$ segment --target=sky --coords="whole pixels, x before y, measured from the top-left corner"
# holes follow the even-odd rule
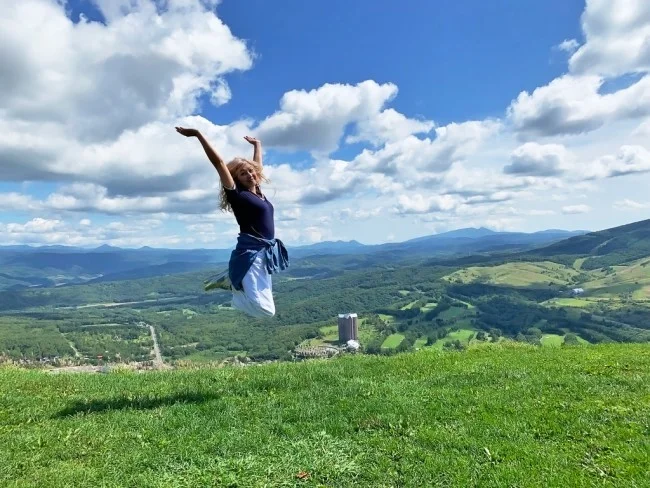
[[[275,206],[276,236],[289,245],[353,239],[366,244],[394,242],[466,227],[485,227],[496,231],[599,230],[649,218],[650,207],[650,3],[646,0],[442,1],[334,0],[322,1],[284,0],[0,0],[0,244],[192,248],[231,248],[239,231],[233,215],[219,210],[219,179],[197,140],[176,134],[175,125],[200,129],[224,160],[253,156],[246,134],[262,140],[267,181],[262,190]]]

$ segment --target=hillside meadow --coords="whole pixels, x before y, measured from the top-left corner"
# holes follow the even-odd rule
[[[444,352],[433,349],[387,357],[347,356],[335,359],[244,367],[207,368],[139,373],[118,370],[107,374],[53,374],[4,366],[0,373],[0,485],[8,487],[121,486],[127,487],[198,486],[258,487],[269,486],[376,486],[607,486],[636,487],[649,486],[650,452],[650,346],[646,344],[605,344],[582,347],[539,347],[507,341],[474,347],[462,352]]]

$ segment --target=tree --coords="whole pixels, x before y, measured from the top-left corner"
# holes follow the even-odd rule
[[[563,344],[568,346],[577,345],[579,344],[578,337],[576,334],[572,333],[567,333],[565,336]]]

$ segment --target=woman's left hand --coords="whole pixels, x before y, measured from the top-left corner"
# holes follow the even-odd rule
[[[253,137],[249,136],[245,136],[244,139],[251,144],[255,145],[257,144],[261,144],[261,141]]]

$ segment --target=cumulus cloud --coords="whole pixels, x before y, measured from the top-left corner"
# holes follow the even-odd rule
[[[0,78],[0,107],[11,120],[53,122],[66,126],[66,133],[82,140],[98,141],[112,139],[126,130],[135,130],[155,120],[169,119],[192,112],[197,106],[197,98],[204,93],[212,93],[216,85],[217,97],[225,101],[225,75],[234,71],[250,69],[252,57],[243,41],[234,37],[228,28],[200,0],[166,1],[164,10],[153,0],[121,2],[102,0],[96,2],[106,20],[105,24],[83,20],[75,24],[66,16],[64,6],[50,0],[0,0],[3,15],[0,21],[0,58],[3,68]]]
[[[587,0],[585,10],[582,16],[582,27],[586,41],[570,58],[569,66],[572,73],[581,74],[593,74],[607,76],[616,76],[631,72],[650,72],[650,3],[645,0]]]
[[[355,168],[364,172],[375,172],[394,176],[398,174],[405,179],[420,180],[429,173],[440,173],[450,168],[453,163],[464,159],[473,154],[485,139],[499,130],[500,124],[495,121],[470,121],[463,123],[454,123],[435,129],[435,137],[420,139],[414,136],[409,136],[401,140],[386,144],[377,151],[365,150],[354,159],[353,163]]]
[[[346,142],[350,143],[363,142],[370,142],[376,145],[380,145],[389,142],[395,142],[415,134],[429,133],[436,125],[431,121],[411,119],[398,112],[393,109],[387,109],[364,120],[360,120],[357,124],[357,133],[346,138]]]
[[[7,193],[0,193],[0,211],[36,211],[40,209],[41,205],[38,201],[34,200],[31,196],[15,192],[11,192]]]
[[[615,202],[614,205],[617,209],[626,210],[635,210],[650,209],[650,202],[639,202],[629,199],[624,199]]]
[[[77,183],[65,187],[50,195],[42,205],[48,209],[81,212],[96,212],[108,214],[147,213],[169,212],[188,213],[206,213],[215,210],[218,204],[215,191],[196,189],[191,189],[173,192],[158,196],[111,196],[106,188],[98,185]]]
[[[397,204],[393,209],[400,214],[420,214],[441,211],[448,211],[454,209],[459,203],[459,199],[450,195],[433,195],[427,196],[420,194],[413,194],[411,195],[399,195]]]
[[[19,236],[39,242],[80,242],[147,243],[133,225],[160,230],[155,244],[211,243],[231,240],[238,230],[232,215],[218,212],[218,177],[197,141],[176,135],[173,125],[193,126],[201,130],[226,161],[236,155],[249,156],[251,149],[242,137],[250,133],[262,139],[266,148],[312,153],[311,165],[299,168],[284,163],[277,153],[268,159],[264,170],[271,180],[263,189],[276,206],[278,227],[288,241],[305,243],[336,236],[332,227],[357,220],[410,214],[412,220],[463,225],[515,225],[515,217],[552,215],[553,210],[529,210],[528,202],[539,202],[556,192],[577,201],[576,190],[587,191],[608,178],[650,172],[650,156],[642,137],[650,133],[650,78],[647,53],[649,3],[641,0],[588,0],[582,22],[584,42],[569,38],[554,48],[569,53],[569,72],[544,86],[519,94],[507,108],[504,119],[457,121],[441,126],[432,120],[411,117],[387,106],[399,94],[397,85],[368,80],[355,84],[335,83],[289,91],[279,101],[278,110],[259,120],[236,120],[220,126],[196,114],[200,103],[225,104],[233,95],[228,84],[229,73],[250,69],[255,55],[224,25],[213,10],[217,0],[95,0],[105,23],[91,22],[82,17],[77,24],[65,16],[62,0],[0,0],[0,63],[0,164],[2,181],[41,181],[57,187],[44,197],[11,191],[0,193],[0,212],[25,212],[44,220],[19,223],[0,229],[0,236],[13,243]],[[328,157],[343,144],[361,144],[360,153]],[[163,232],[167,221],[180,221],[187,237]],[[566,214],[589,211],[589,205],[566,205],[561,211]],[[617,208],[640,209],[646,204],[618,199]],[[112,224],[97,225],[96,213],[114,216]],[[53,226],[38,237],[37,227]],[[135,224],[118,219],[126,214]]]
[[[504,167],[503,171],[507,174],[538,176],[557,176],[563,173],[567,168],[567,163],[571,156],[564,146],[556,144],[548,144],[544,145],[532,142],[521,145],[511,153],[511,163]]]
[[[575,39],[569,39],[565,40],[556,47],[560,50],[567,52],[571,54],[577,50],[580,45],[578,41]]]
[[[602,157],[585,167],[583,172],[584,178],[589,179],[608,178],[638,173],[650,172],[650,151],[641,146],[630,146],[626,145],[621,147],[619,151],[616,155],[607,155]]]
[[[256,130],[260,137],[269,145],[290,150],[304,150],[322,153],[329,153],[337,149],[345,128],[349,124],[361,121],[366,123],[366,129],[372,131],[372,127],[367,120],[376,118],[384,105],[397,95],[397,86],[391,83],[379,84],[372,80],[367,80],[356,85],[342,84],[325,84],[319,88],[308,91],[304,90],[293,90],[284,94],[280,102],[280,110],[268,117],[260,123]],[[373,129],[381,131],[381,122]]]
[[[90,225],[83,220],[76,224],[59,219],[34,218],[23,223],[18,222],[0,223],[0,238],[4,244],[9,245],[17,244],[46,245],[96,246],[109,242],[113,245],[125,247],[139,247],[145,245],[151,245],[154,239],[157,247],[169,246],[174,247],[190,243],[191,238],[165,232],[160,227],[160,223],[154,219],[142,219],[128,222],[114,221],[104,225]]]
[[[282,210],[276,218],[279,221],[295,221],[299,219],[302,215],[302,211],[300,207],[292,207],[294,208],[289,208]]]
[[[199,145],[187,146],[173,130],[175,122],[198,126],[229,157],[249,148],[241,138],[250,131],[250,123],[242,120],[220,128],[200,117],[186,117],[197,109],[199,97],[207,94],[214,103],[225,103],[231,95],[225,77],[231,72],[249,69],[252,65],[252,55],[242,40],[236,38],[211,9],[217,3],[195,0],[173,0],[162,3],[146,0],[116,2],[100,0],[97,4],[106,22],[91,22],[82,17],[77,24],[66,16],[64,3],[50,0],[0,0],[0,62],[4,68],[0,71],[0,162],[5,180],[80,181],[104,185],[112,195],[135,195],[182,190],[202,180],[209,169]]]
[[[562,207],[562,212],[565,214],[582,214],[587,213],[592,209],[587,205],[582,204],[580,205],[574,205],[566,206]]]
[[[566,75],[552,81],[547,85],[536,89],[531,93],[524,91],[514,100],[507,110],[507,115],[514,127],[523,137],[552,136],[583,133],[595,130],[608,121],[646,116],[650,114],[650,75],[642,78],[630,86],[610,94],[601,94],[600,90],[604,82],[604,78],[593,75],[576,76]]]
[[[582,26],[585,42],[581,45],[574,39],[564,41],[558,47],[572,54],[569,60],[569,73],[530,93],[523,91],[508,108],[508,117],[520,135],[527,137],[585,133],[594,130],[608,121],[650,115],[650,62],[650,3],[645,0],[587,0],[585,10],[582,16]],[[641,74],[640,80],[630,86],[611,93],[602,94],[602,88],[605,81],[618,79],[629,73]]]
[[[369,209],[361,208],[355,209],[347,208],[339,209],[337,218],[344,221],[349,220],[364,220],[381,215],[384,210],[382,206]]]

